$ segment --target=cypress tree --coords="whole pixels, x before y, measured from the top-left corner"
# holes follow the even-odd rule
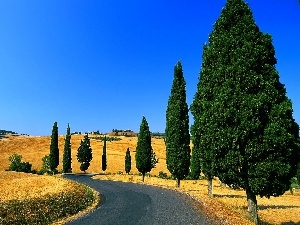
[[[200,176],[201,171],[200,160],[199,152],[199,148],[195,147],[193,147],[191,158],[190,173],[189,175],[191,179],[196,180],[198,180]]]
[[[129,174],[131,169],[131,157],[129,148],[127,148],[125,159],[125,170],[127,174]]]
[[[146,118],[143,115],[142,121],[140,126],[140,130],[138,135],[138,139],[136,149],[136,156],[135,154],[136,160],[136,167],[141,174],[142,172],[142,179],[144,182],[144,178],[146,173],[151,171],[152,167],[151,160],[151,153],[152,149],[151,144],[151,136]]]
[[[86,134],[81,142],[77,152],[77,161],[81,163],[80,168],[80,170],[86,172],[90,165],[90,161],[92,160],[92,149],[90,145],[90,140],[88,136],[88,134]]]
[[[104,172],[107,168],[107,164],[106,153],[106,135],[104,138],[103,152],[102,157],[102,169]]]
[[[252,221],[258,223],[256,194],[262,197],[279,196],[289,189],[291,177],[296,173],[297,162],[299,159],[298,126],[292,116],[292,103],[286,96],[284,85],[280,83],[278,73],[275,68],[276,60],[271,36],[261,32],[255,23],[249,6],[242,0],[228,0],[209,37],[209,43],[204,46],[203,59],[197,91],[192,106],[192,111],[195,123],[192,130],[195,141],[200,150],[200,160],[203,172],[212,175],[217,175],[222,182],[234,188],[242,188],[246,191],[249,215]]]
[[[50,168],[53,173],[54,173],[56,169],[59,164],[59,156],[58,139],[58,129],[57,122],[54,122],[51,138],[50,151],[49,158],[50,156]]]
[[[155,168],[157,163],[158,163],[158,159],[156,158],[156,154],[152,148],[151,153],[151,168]]]
[[[299,186],[300,184],[300,163],[298,163],[297,175],[296,176]]]
[[[186,84],[184,79],[182,67],[181,62],[179,62],[175,65],[174,72],[174,78],[170,96],[168,102],[166,113],[166,128],[165,132],[166,154],[166,159],[167,167],[171,174],[175,177],[177,182],[177,186],[181,185],[180,184],[180,180],[184,179],[188,175],[189,171],[190,163],[190,142],[189,125],[188,106],[186,102]]]
[[[71,152],[71,140],[70,127],[68,123],[67,131],[66,135],[64,148],[63,161],[63,173],[71,173],[72,171],[72,166],[71,159],[72,161]]]
[[[191,111],[194,117],[194,123],[191,128],[191,133],[192,137],[193,145],[192,165],[191,171],[194,173],[199,171],[196,170],[200,169],[205,176],[208,182],[208,195],[213,198],[212,181],[214,176],[216,176],[216,171],[215,162],[217,161],[216,154],[216,150],[215,146],[216,142],[215,138],[219,138],[214,133],[217,129],[217,127],[213,120],[213,116],[215,116],[215,109],[211,107],[212,102],[209,97],[207,100],[207,93],[211,91],[211,85],[215,85],[213,83],[209,83],[209,76],[203,76],[201,70],[200,80],[198,84],[198,89],[195,95],[194,100],[191,106]]]

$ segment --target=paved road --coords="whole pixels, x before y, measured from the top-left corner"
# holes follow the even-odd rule
[[[99,207],[91,213],[66,224],[71,225],[122,225],[175,225],[179,224],[186,225],[192,224],[209,225],[213,224],[195,208],[192,206],[190,197],[180,193],[162,188],[145,185],[141,185],[133,183],[128,183],[109,181],[93,180],[87,175],[65,175],[66,178],[78,181],[88,185],[101,193],[103,199]]]

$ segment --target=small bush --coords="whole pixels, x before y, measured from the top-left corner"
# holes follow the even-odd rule
[[[168,179],[168,177],[167,173],[162,172],[164,171],[159,171],[158,177],[164,179]]]
[[[42,166],[41,170],[37,172],[37,174],[42,175],[46,173],[49,174],[53,174],[54,172],[54,174],[58,173],[57,169],[56,169],[53,171],[51,171],[50,161],[50,157],[49,155],[45,155],[42,159]]]
[[[31,164],[28,162],[21,162],[22,156],[17,154],[14,154],[9,157],[9,160],[11,163],[9,167],[9,171],[13,171],[22,172],[30,173],[31,172],[32,164]]]

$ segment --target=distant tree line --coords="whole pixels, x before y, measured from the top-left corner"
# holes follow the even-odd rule
[[[19,134],[16,132],[5,130],[0,129],[0,135],[14,134]]]
[[[165,133],[155,132],[151,132],[151,136],[154,137],[165,137]]]
[[[95,137],[91,137],[89,138],[102,141],[106,140],[105,141],[113,142],[111,141],[119,141],[123,139],[119,137],[107,136],[97,136]]]
[[[119,129],[112,129],[113,134],[114,133],[119,132],[121,133],[126,132],[133,132],[133,131],[129,129],[125,130]]]

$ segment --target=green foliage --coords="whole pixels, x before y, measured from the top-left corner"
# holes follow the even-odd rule
[[[11,134],[11,135],[18,134],[17,132],[9,131],[0,129],[0,135],[4,135]]]
[[[198,148],[194,146],[193,149],[191,159],[190,171],[189,175],[189,179],[198,180],[200,176],[201,171],[200,160],[199,152],[199,148]]]
[[[102,170],[105,171],[107,167],[106,151],[106,135],[104,138],[103,152],[102,157]]]
[[[63,173],[71,173],[72,171],[72,165],[71,148],[71,137],[69,124],[68,124],[66,137],[65,140],[64,150],[63,159]]]
[[[241,0],[228,0],[215,24],[212,32],[209,36],[209,43],[204,45],[203,60],[196,94],[191,108],[195,121],[192,129],[192,133],[194,145],[199,148],[201,168],[206,177],[218,176],[222,182],[234,188],[242,188],[246,190],[248,202],[252,202],[256,205],[256,195],[268,197],[282,195],[289,187],[291,177],[296,174],[296,167],[299,159],[298,126],[292,116],[292,103],[286,96],[284,85],[280,83],[278,73],[275,67],[276,63],[275,52],[270,35],[262,33],[254,21],[253,16],[248,4]],[[257,221],[256,209],[249,203],[250,215],[256,223]]]
[[[42,167],[40,171],[37,173],[41,175],[46,173],[49,174],[53,174],[53,172],[51,169],[50,162],[50,157],[49,155],[45,155],[42,159]],[[54,172],[57,172],[56,169]]]
[[[136,167],[141,174],[142,172],[143,177],[143,181],[146,173],[151,171],[152,167],[151,160],[151,153],[152,149],[151,144],[151,137],[148,124],[145,117],[143,115],[142,121],[140,127],[136,149]]]
[[[157,138],[161,138],[165,136],[165,133],[155,132],[151,132],[151,136]]]
[[[86,134],[81,142],[77,152],[77,161],[81,163],[80,168],[80,170],[85,172],[89,167],[90,166],[90,162],[92,159],[92,149],[90,145],[90,140],[88,136],[88,134]]]
[[[127,148],[125,159],[125,171],[128,175],[130,173],[131,167],[131,157],[129,148]]]
[[[90,162],[82,162],[80,166],[80,170],[86,172],[86,171],[89,167],[90,166]]]
[[[159,171],[158,177],[164,179],[168,179],[168,177],[167,173],[162,172],[164,171]]]
[[[178,186],[180,181],[188,175],[189,171],[190,161],[190,143],[189,124],[188,107],[186,101],[186,84],[184,79],[182,67],[181,62],[178,62],[174,69],[174,78],[166,112],[166,128],[165,132],[166,154],[166,159],[167,167],[170,172],[178,181]]]
[[[300,161],[298,164],[297,174],[296,176],[297,178],[299,186],[300,184]]]
[[[58,131],[57,122],[54,122],[53,128],[52,131],[51,139],[50,150],[50,155],[49,153],[50,159],[50,167],[53,172],[57,167],[59,164],[59,156],[58,139]]]
[[[91,204],[95,201],[95,197],[92,190],[85,186],[76,183],[76,188],[71,192],[65,192],[57,194],[47,195],[39,198],[20,200],[12,200],[5,202],[0,202],[0,220],[1,224],[6,225],[24,225],[39,224],[43,225],[50,224],[59,219],[67,216],[75,214],[81,211]]]
[[[151,168],[155,168],[157,163],[158,163],[158,159],[156,158],[156,154],[152,148],[151,151]]]
[[[9,160],[11,163],[9,167],[9,171],[24,172],[28,173],[32,172],[31,170],[32,166],[33,165],[28,162],[21,162],[22,156],[17,154],[14,154],[9,157]]]
[[[9,160],[11,163],[9,167],[9,171],[17,171],[17,170],[20,166],[22,158],[22,156],[17,154],[14,154],[10,156],[9,159]]]

